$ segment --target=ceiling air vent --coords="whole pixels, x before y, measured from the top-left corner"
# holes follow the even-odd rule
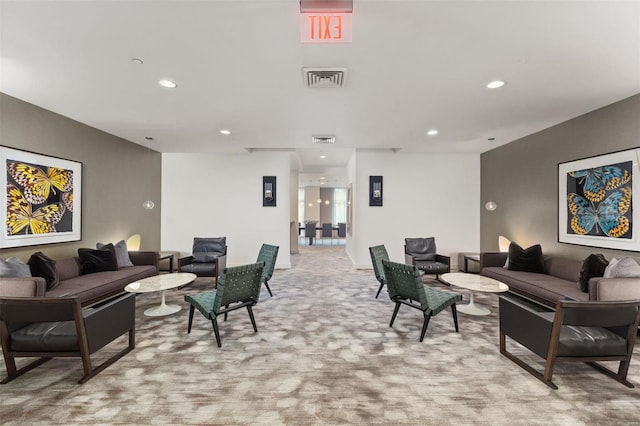
[[[335,143],[335,136],[329,135],[316,135],[312,136],[312,142],[315,144],[331,144]]]
[[[339,88],[344,87],[347,74],[347,68],[302,68],[304,83],[308,88]]]

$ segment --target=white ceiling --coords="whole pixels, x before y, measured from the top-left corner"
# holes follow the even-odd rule
[[[322,174],[326,168],[343,167],[354,149],[400,149],[404,152],[482,152],[640,92],[640,1],[501,1],[353,0],[353,43],[336,45],[301,44],[298,0],[158,1],[0,1],[1,36],[0,91],[142,145],[147,145],[146,136],[153,137],[152,149],[164,152],[244,152],[248,149],[277,149],[294,151],[303,173]],[[348,67],[347,86],[341,89],[311,89],[303,87],[302,67]],[[312,134],[336,134],[336,145],[315,147],[310,143]],[[174,90],[158,87],[159,78],[172,78],[179,86]],[[492,90],[485,87],[494,78],[507,82],[503,88]],[[430,138],[425,131],[436,127],[440,134]],[[220,135],[221,128],[232,129],[232,136]],[[131,58],[142,58],[144,65],[135,64]]]

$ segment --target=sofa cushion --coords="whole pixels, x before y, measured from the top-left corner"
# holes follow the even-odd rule
[[[108,244],[99,249],[78,248],[78,253],[81,263],[81,269],[82,275],[105,271],[116,271],[118,268],[115,252],[114,244]]]
[[[153,265],[140,265],[113,271],[98,272],[79,276],[61,281],[58,287],[46,293],[46,297],[58,297],[64,295],[69,295],[76,296],[82,304],[94,300],[99,299],[118,292],[122,292],[127,284],[134,282],[147,277],[157,275],[156,267]]]
[[[508,270],[530,272],[543,274],[546,272],[544,260],[541,247],[539,244],[524,249],[515,242],[511,242],[509,248],[509,263]]]
[[[580,272],[580,276],[577,284],[579,289],[583,292],[588,293],[589,291],[589,280],[594,277],[603,277],[608,262],[602,253],[590,254],[583,262]]]
[[[436,259],[436,246],[434,237],[430,237],[428,238],[405,238],[406,252],[414,257],[416,261],[430,261]]]
[[[127,246],[125,241],[122,240],[114,244],[115,252],[118,268],[134,266],[130,259]],[[100,249],[106,245],[98,242],[96,245],[96,249]]]
[[[9,257],[7,260],[0,259],[0,277],[30,277],[31,273],[29,265],[25,263],[20,259],[16,257]]]
[[[56,268],[56,261],[43,254],[42,252],[35,252],[30,258],[28,262],[31,271],[31,275],[35,277],[41,277],[45,279],[47,290],[53,289],[60,283]]]
[[[522,294],[540,301],[550,306],[554,307],[558,300],[563,300],[567,298],[582,301],[588,300],[588,294],[581,292],[576,286],[575,281],[570,281],[550,275],[528,272],[507,270],[501,267],[486,267],[482,269],[482,275],[493,278],[508,285],[510,292]]]

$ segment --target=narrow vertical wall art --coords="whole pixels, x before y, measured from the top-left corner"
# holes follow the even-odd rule
[[[262,194],[263,202],[263,207],[276,207],[276,176],[263,176]]]
[[[370,176],[369,193],[370,193],[369,200],[369,206],[383,206],[383,185],[382,187],[383,180],[383,176]]]

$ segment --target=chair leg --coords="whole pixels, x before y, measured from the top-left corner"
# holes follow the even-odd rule
[[[458,321],[457,312],[457,308],[455,303],[451,305],[451,309],[454,321],[455,329],[456,332],[459,332]]]
[[[212,317],[211,320],[215,335],[216,339],[217,345],[220,349],[221,346],[221,341],[218,326],[216,317]]]
[[[613,371],[606,367],[598,363],[594,362],[587,362],[588,365],[612,378],[630,388],[636,387],[630,382],[626,378],[629,365],[629,361],[621,361],[618,370],[617,374]]]
[[[267,289],[270,296],[270,297],[274,297],[273,296],[267,281],[264,281],[264,283],[266,287],[266,289]]]
[[[224,321],[227,321],[227,318],[228,312],[225,312],[224,317]],[[226,304],[225,309],[228,309],[229,307],[229,305],[227,305]]]
[[[42,364],[47,361],[53,359],[49,357],[40,358],[32,362],[17,370],[16,371],[15,364],[15,358],[10,357],[13,368],[10,372],[9,365],[7,362],[7,357],[5,354],[5,361],[7,368],[8,376],[0,382],[0,384],[5,384],[13,380],[18,377]]]
[[[400,304],[400,302],[396,302],[396,306],[395,306],[394,310],[389,326],[392,327],[394,321],[399,310]]]
[[[424,320],[421,335],[419,341],[422,342],[426,333],[427,328],[432,314],[424,312]]]
[[[194,309],[196,308],[192,305],[191,304],[190,308],[188,324],[188,333],[190,333],[192,327],[192,323],[194,314]]]
[[[254,332],[258,332],[257,327],[255,321],[254,315],[252,310],[252,306],[251,305],[247,305],[247,309],[253,326]]]
[[[506,350],[505,335],[501,330],[500,332],[500,353],[508,358],[526,371],[539,380],[551,388],[557,391],[558,387],[551,380],[547,380],[545,376],[526,363],[516,356]]]
[[[377,299],[384,285],[384,282],[381,282],[381,283],[378,290],[376,295],[375,298]]]

